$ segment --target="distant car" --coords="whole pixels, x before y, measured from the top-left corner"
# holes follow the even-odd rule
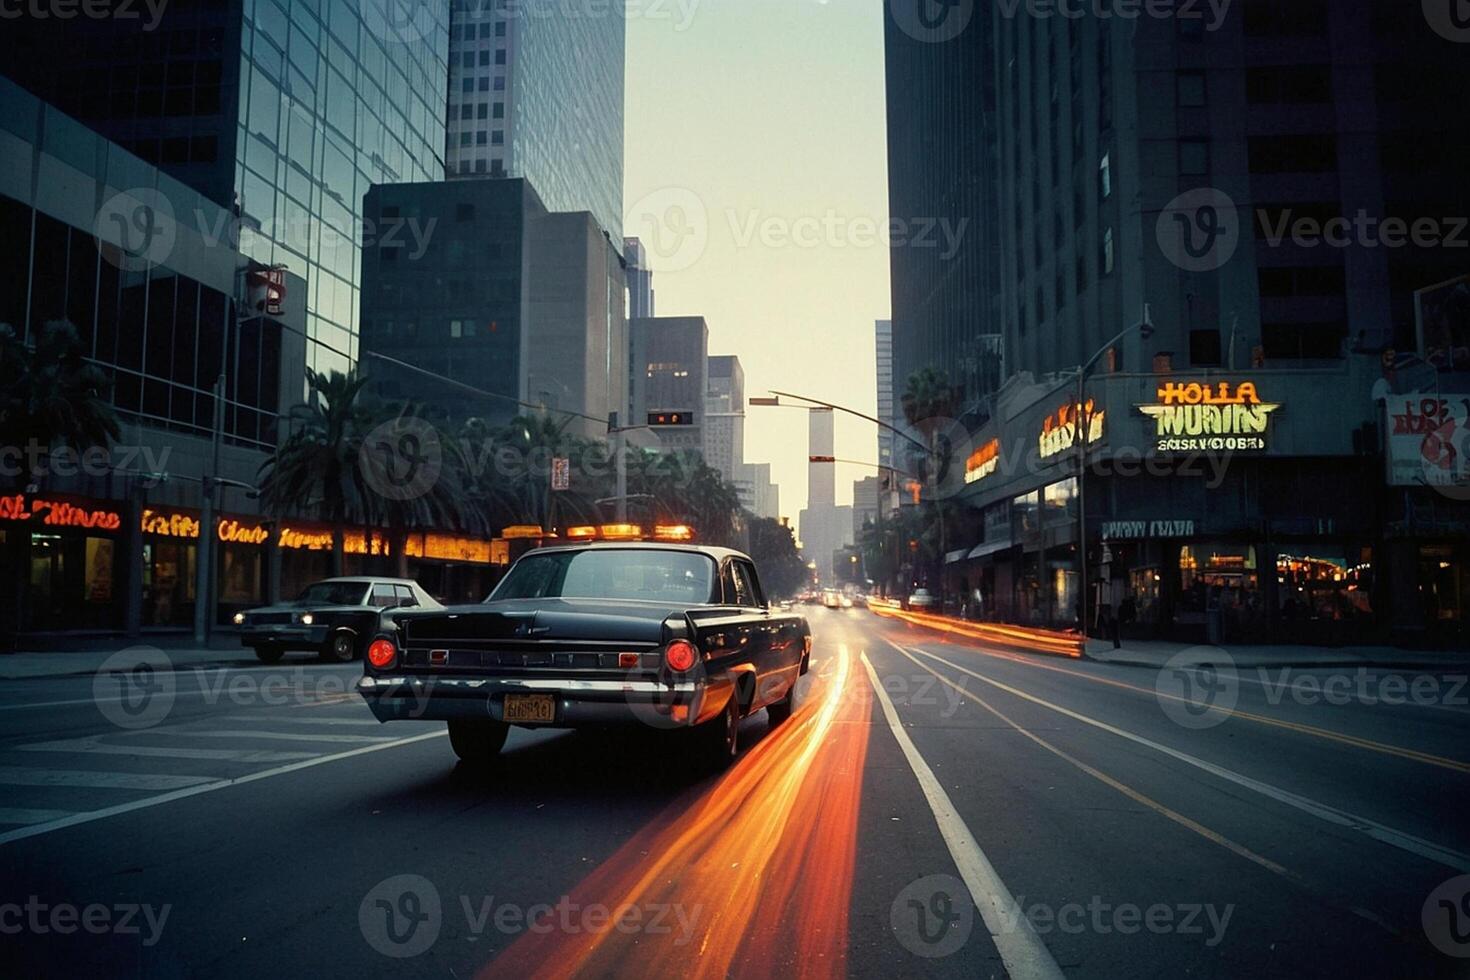
[[[279,662],[287,650],[315,651],[329,661],[348,662],[359,657],[377,626],[379,616],[384,610],[403,608],[442,609],[442,605],[413,580],[372,577],[343,577],[324,580],[310,585],[294,600],[237,613],[233,620],[240,630],[242,645],[253,648],[259,660],[270,665]]]
[[[841,596],[836,590],[830,589],[822,591],[821,598],[821,602],[824,607],[830,609],[837,609],[842,607]]]
[[[909,610],[927,610],[937,608],[939,600],[927,589],[918,589],[908,597],[906,605]]]
[[[378,720],[445,720],[453,750],[467,764],[488,763],[503,748],[510,727],[573,728],[641,724],[660,729],[685,730],[700,761],[713,769],[729,765],[737,753],[739,721],[765,708],[770,724],[782,723],[793,714],[798,677],[808,672],[812,638],[804,617],[771,609],[764,597],[752,559],[738,552],[714,547],[637,543],[544,548],[526,553],[516,562],[484,603],[434,611],[390,610],[382,616],[357,688]],[[630,766],[649,762],[629,757]]]
[[[854,602],[852,597],[847,595],[842,595],[840,598],[840,606],[844,609],[850,609],[854,607]]]

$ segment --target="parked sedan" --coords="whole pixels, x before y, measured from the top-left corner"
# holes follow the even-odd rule
[[[938,607],[938,599],[927,589],[921,588],[912,593],[909,597],[906,605],[909,610],[932,610]]]
[[[446,720],[453,749],[465,763],[486,763],[502,749],[510,727],[572,728],[628,724],[683,731],[698,757],[715,769],[729,764],[736,755],[740,720],[764,708],[772,725],[792,715],[798,678],[808,670],[812,636],[803,616],[773,609],[765,598],[752,559],[728,549],[662,544],[600,544],[539,549],[522,556],[483,604],[430,612],[389,610],[369,647],[359,691],[379,720]]]
[[[364,642],[372,635],[382,611],[401,608],[440,609],[444,608],[413,580],[369,577],[344,577],[325,580],[308,586],[295,600],[236,614],[233,621],[240,629],[242,645],[254,648],[257,657],[267,665],[280,661],[286,650],[315,651],[328,660],[347,663],[361,655]]]

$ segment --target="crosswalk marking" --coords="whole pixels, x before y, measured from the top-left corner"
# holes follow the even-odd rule
[[[344,743],[375,743],[395,740],[393,736],[373,736],[344,734],[296,733],[250,730],[202,730],[187,732],[189,738],[232,738]],[[141,735],[152,734],[159,729],[141,729],[133,732],[119,733],[130,735]]]
[[[28,825],[42,823],[66,818],[74,815],[75,811],[0,807],[0,824],[11,824]]]
[[[0,768],[0,785],[145,790],[176,790],[214,781],[216,776],[186,776],[98,771],[62,770],[5,766]]]
[[[192,748],[180,746],[146,746],[113,744],[90,739],[75,739],[18,745],[13,748],[21,751],[134,756],[143,757],[230,761],[246,763],[270,763],[291,761],[315,757],[317,752]]]

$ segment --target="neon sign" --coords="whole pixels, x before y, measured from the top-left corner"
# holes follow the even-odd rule
[[[1063,406],[1044,420],[1042,432],[1039,438],[1040,458],[1047,459],[1066,452],[1076,446],[1082,417],[1087,419],[1087,433],[1084,441],[1089,444],[1101,441],[1104,435],[1106,412],[1095,409],[1095,401],[1089,400],[1083,405],[1074,402]]]
[[[252,545],[260,545],[268,541],[270,534],[268,529],[260,525],[246,525],[232,519],[221,519],[217,527],[217,535],[220,541],[228,543],[236,543]]]
[[[1270,417],[1282,404],[1262,402],[1254,382],[1168,383],[1158,387],[1158,404],[1138,406],[1141,412],[1156,421],[1155,450],[1161,452],[1239,451],[1260,451],[1268,448],[1267,435]]]
[[[40,499],[34,499],[28,502],[24,495],[19,494],[0,498],[0,519],[15,521],[26,521],[38,519],[46,526],[79,528],[112,531],[120,529],[122,523],[120,515],[116,511],[98,510],[88,510],[65,502]]]
[[[168,537],[185,538],[199,538],[200,525],[197,519],[178,513],[165,515],[146,508],[142,511],[141,524],[142,533]]]
[[[976,450],[966,462],[965,483],[970,484],[977,483],[998,471],[1000,459],[1000,440],[993,439]]]

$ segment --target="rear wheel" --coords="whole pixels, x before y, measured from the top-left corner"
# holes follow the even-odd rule
[[[343,630],[332,634],[327,641],[322,651],[323,658],[336,663],[345,663],[350,662],[356,658],[356,639],[350,632]]]
[[[262,663],[270,665],[278,663],[282,658],[285,650],[280,646],[275,644],[260,644],[253,648],[256,656]]]
[[[694,761],[699,768],[714,772],[723,771],[731,765],[738,752],[739,707],[737,694],[733,693],[720,716],[693,729],[691,733]]]
[[[782,699],[767,706],[768,721],[773,726],[779,725],[790,718],[794,710],[796,701],[797,681],[794,679],[790,687]]]
[[[448,721],[448,729],[451,746],[460,760],[470,765],[486,765],[498,756],[507,739],[509,726],[501,722],[485,719],[461,719]]]

